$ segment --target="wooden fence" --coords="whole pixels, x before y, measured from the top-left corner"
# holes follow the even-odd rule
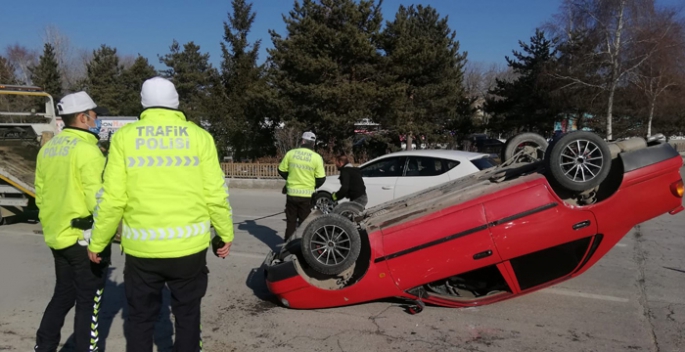
[[[227,178],[239,178],[262,179],[281,179],[281,177],[278,173],[278,168],[279,164],[275,163],[222,163],[221,166]],[[339,173],[334,164],[323,165],[327,176],[336,175]]]

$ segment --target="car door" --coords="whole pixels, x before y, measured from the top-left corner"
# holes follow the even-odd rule
[[[360,168],[361,173],[365,184],[368,201],[367,207],[371,207],[392,200],[394,196],[395,186],[399,176],[403,175],[406,157],[388,157],[370,163]]]
[[[497,198],[484,203],[486,216],[494,242],[503,261],[510,263],[522,291],[570,274],[580,263],[587,254],[597,232],[597,225],[594,215],[589,211],[567,206],[554,197],[549,188],[542,183]]]
[[[458,206],[440,210],[400,225],[381,229],[383,236],[383,256],[375,259],[376,263],[386,261],[395,282],[400,289],[404,290],[423,284],[499,263],[501,259],[492,240],[482,204]]]
[[[398,198],[445,182],[449,181],[450,179],[447,173],[447,168],[442,159],[430,157],[418,156],[408,156],[404,174],[398,178],[395,188],[394,198]]]

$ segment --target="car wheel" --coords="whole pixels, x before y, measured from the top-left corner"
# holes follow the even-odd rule
[[[354,218],[359,215],[364,211],[364,206],[358,203],[354,202],[345,202],[339,204],[333,208],[333,213],[341,215],[350,220],[354,222]]]
[[[548,146],[547,140],[539,134],[527,132],[526,133],[522,133],[510,138],[502,149],[501,161],[504,162],[512,158],[515,154],[527,147],[536,152],[528,154],[534,159],[530,162],[543,160],[545,152]]]
[[[611,165],[611,154],[608,144],[596,134],[584,131],[576,131],[564,135],[553,142],[551,148],[545,155],[545,166],[548,173],[559,185],[571,191],[581,192],[598,186],[608,175]]]
[[[304,231],[301,242],[301,251],[304,258],[307,263],[314,271],[327,275],[337,275],[343,272],[352,266],[358,258],[361,247],[361,239],[355,225],[346,218],[338,214],[325,214],[315,219],[308,224]]]
[[[336,205],[336,202],[332,199],[332,195],[326,192],[317,192],[314,198],[314,205],[318,209],[324,214],[331,213]]]

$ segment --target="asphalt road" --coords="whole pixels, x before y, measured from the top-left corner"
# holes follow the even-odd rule
[[[210,282],[208,294],[203,302],[203,337],[207,351],[544,351],[685,351],[683,324],[685,320],[685,240],[683,236],[685,213],[663,216],[645,223],[630,233],[595,266],[582,276],[553,287],[518,298],[479,308],[459,309],[428,307],[419,315],[409,315],[395,302],[377,302],[333,309],[305,311],[291,310],[272,304],[257,270],[269,248],[281,243],[285,226],[284,215],[255,220],[282,211],[284,200],[279,191],[232,190],[230,198],[235,213],[236,239],[230,257],[224,260],[209,256]],[[39,233],[41,226],[34,224],[15,224],[0,227],[0,351],[27,351],[33,346],[35,332],[54,285],[52,258]],[[124,351],[123,318],[126,314],[123,286],[123,257],[116,254],[105,292],[100,317],[101,334],[107,351]],[[155,337],[157,350],[169,352],[173,335],[172,318],[167,307],[161,314]],[[62,331],[63,343],[72,334],[73,310]],[[61,351],[70,351],[68,343]]]

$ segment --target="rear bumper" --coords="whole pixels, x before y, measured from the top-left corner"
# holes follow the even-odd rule
[[[273,264],[276,254],[272,251],[267,254],[262,266],[264,270],[267,283],[274,283],[290,279],[291,278],[299,276],[294,264],[292,261],[288,261],[276,264]]]
[[[680,205],[680,206],[670,211],[669,212],[670,215],[674,215],[681,212],[681,211],[685,209],[685,207],[682,205]]]

